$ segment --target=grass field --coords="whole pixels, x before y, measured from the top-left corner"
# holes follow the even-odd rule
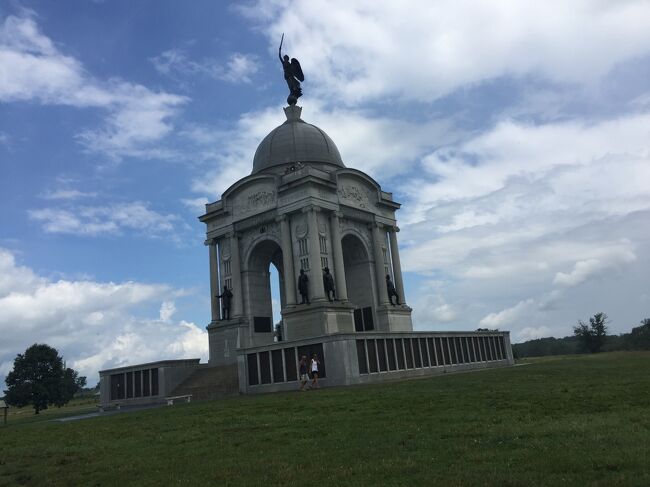
[[[551,485],[650,485],[650,353],[638,352],[559,357],[523,361],[529,365],[370,386],[278,394],[190,404],[64,423],[16,421],[0,431],[0,485],[158,485],[421,485],[487,485],[510,486]]]

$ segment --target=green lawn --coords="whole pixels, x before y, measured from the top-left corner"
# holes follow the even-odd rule
[[[10,408],[8,412],[8,423],[12,425],[33,422],[40,422],[62,417],[78,415],[91,412],[95,412],[98,410],[97,406],[99,403],[98,398],[88,394],[87,396],[73,399],[63,407],[51,407],[40,412],[39,415],[35,415],[33,407],[15,408]],[[0,418],[0,427],[3,421]]]
[[[49,422],[16,423],[0,430],[0,485],[275,485],[486,485],[509,486],[552,485],[650,485],[650,353],[620,353],[527,360],[525,366],[443,376],[382,385],[279,394],[175,406],[67,423]]]

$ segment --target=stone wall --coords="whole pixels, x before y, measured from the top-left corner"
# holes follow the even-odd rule
[[[270,346],[240,349],[238,357],[240,392],[246,394],[294,390],[299,387],[297,371],[299,356],[306,352],[309,356],[316,350],[325,372],[318,381],[322,387],[370,383],[467,370],[513,365],[514,361],[510,343],[509,332],[411,332],[407,333],[364,333],[331,335],[302,340],[276,343]]]

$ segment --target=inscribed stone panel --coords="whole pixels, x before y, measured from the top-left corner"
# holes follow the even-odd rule
[[[376,341],[377,345],[377,349],[379,366],[379,371],[387,371],[387,361],[385,347],[385,339],[377,339]]]
[[[271,181],[259,181],[239,189],[237,193],[230,196],[229,203],[234,218],[238,219],[262,212],[275,207],[277,202],[277,194],[275,186]]]
[[[377,356],[375,340],[367,340],[368,357],[369,371],[372,373],[378,372]]]
[[[297,380],[297,376],[298,372],[297,370],[298,364],[296,363],[295,352],[295,347],[284,349],[285,359],[286,375],[287,381],[293,381]]]
[[[248,353],[247,356],[248,380],[249,385],[257,385],[259,382],[258,374],[257,355],[256,353]]]
[[[272,355],[273,375],[273,382],[284,382],[284,369],[282,357],[282,352],[281,348],[276,350],[272,350],[271,355]]]
[[[395,344],[397,355],[397,361],[398,367],[401,371],[405,369],[405,361],[403,345],[403,341],[400,337],[400,339],[395,339]]]
[[[365,344],[365,340],[356,340],[356,344],[359,372],[361,374],[368,374],[368,369],[366,353]]]
[[[388,369],[392,371],[396,370],[396,363],[395,352],[394,339],[387,339],[386,342],[387,349]]]
[[[263,352],[259,352],[260,372],[260,379],[262,384],[266,384],[271,383],[271,379],[270,358],[268,350]]]

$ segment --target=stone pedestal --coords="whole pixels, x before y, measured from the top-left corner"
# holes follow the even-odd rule
[[[209,365],[214,366],[236,363],[237,359],[237,348],[251,346],[248,342],[249,327],[248,320],[241,318],[236,318],[229,320],[215,321],[206,327],[209,339]]]
[[[406,305],[396,305],[394,306],[388,305],[378,307],[376,311],[378,324],[377,325],[377,330],[387,332],[411,332],[413,329],[411,317],[412,309]]]
[[[347,303],[339,302],[318,301],[308,305],[298,305],[293,308],[283,310],[282,314],[284,327],[285,339],[292,340],[339,333],[354,333],[354,308]]]

